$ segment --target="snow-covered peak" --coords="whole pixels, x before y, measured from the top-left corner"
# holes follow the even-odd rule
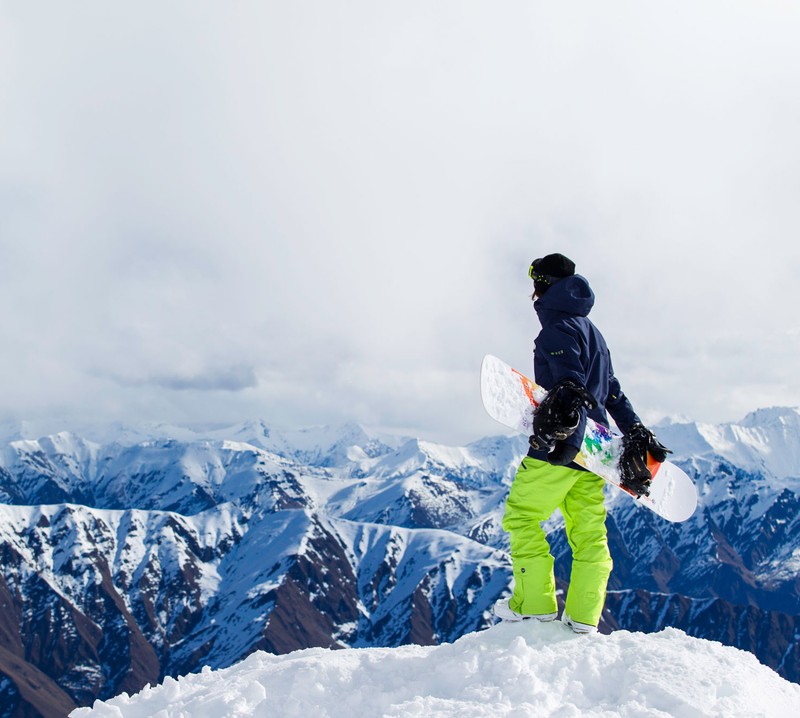
[[[122,446],[131,446],[147,441],[170,439],[180,441],[190,441],[206,438],[207,432],[163,422],[87,422],[65,419],[52,419],[45,421],[17,421],[0,423],[0,442],[7,444],[15,441],[26,440],[32,441],[60,434],[71,434],[101,445],[116,444]]]
[[[786,428],[795,432],[793,436],[800,436],[800,407],[772,407],[758,409],[750,413],[740,422],[742,426],[752,428],[767,428],[779,426]]]
[[[22,441],[37,442],[45,438],[70,435],[83,438],[95,444],[130,447],[149,442],[177,441],[183,443],[206,441],[231,441],[248,444],[286,458],[297,460],[305,464],[319,466],[335,466],[365,458],[373,458],[389,452],[407,442],[409,437],[393,435],[377,431],[354,422],[332,425],[288,429],[271,426],[261,418],[220,427],[179,426],[164,422],[119,422],[86,424],[69,421],[32,422],[20,421],[0,423],[0,446]]]
[[[778,407],[758,410],[747,415],[742,421],[715,425],[695,422],[661,424],[656,428],[660,439],[675,452],[675,459],[687,459],[691,457],[717,456],[727,460],[738,467],[764,474],[768,477],[782,479],[800,477],[800,408]]]
[[[800,687],[785,680],[744,651],[692,637],[672,628],[653,635],[617,631],[611,635],[577,636],[561,625],[531,623],[501,624],[483,632],[469,634],[452,643],[433,647],[408,646],[392,649],[309,649],[281,656],[258,652],[231,668],[172,679],[129,698],[126,694],[73,711],[70,718],[142,718],[146,716],[230,718],[267,714],[291,716],[314,715],[330,718],[360,716],[474,716],[596,716],[668,715],[677,718],[723,715],[727,718],[776,717],[794,715],[800,698]]]
[[[374,459],[353,457],[356,472],[362,475],[368,474],[377,477],[405,477],[417,473],[428,474],[446,477],[476,488],[487,484],[497,485],[509,481],[521,458],[527,450],[527,443],[523,437],[495,437],[464,446],[451,446],[418,439],[408,439],[397,448]]]
[[[353,449],[357,449],[356,456],[361,455],[372,457],[383,454],[402,443],[402,439],[398,437],[390,437],[368,429],[357,423],[348,423],[337,426],[324,426],[280,432],[275,438],[289,453],[311,464],[333,466],[348,462],[353,455]]]
[[[379,456],[402,444],[407,438],[389,435],[375,431],[353,422],[336,425],[330,425],[291,429],[271,427],[264,420],[253,420],[230,426],[196,433],[198,438],[217,440],[232,440],[246,443],[286,458],[293,459],[312,466],[338,466],[367,457]]]

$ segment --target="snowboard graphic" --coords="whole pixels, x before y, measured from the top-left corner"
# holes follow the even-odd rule
[[[545,390],[498,358],[488,354],[483,360],[481,370],[481,395],[484,406],[491,417],[505,426],[528,436],[532,433],[533,411],[545,394]],[[648,466],[654,477],[649,495],[636,499],[642,504],[667,520],[674,522],[684,521],[691,517],[697,505],[697,494],[693,483],[687,474],[671,462],[657,463],[651,457]],[[620,486],[620,478],[617,467],[622,445],[622,438],[588,418],[582,448],[575,462],[636,498],[634,494]]]

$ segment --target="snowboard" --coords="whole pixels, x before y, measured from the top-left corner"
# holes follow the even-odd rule
[[[697,493],[691,478],[677,466],[668,461],[660,463],[649,457],[648,466],[653,477],[649,496],[637,497],[635,493],[621,486],[618,463],[622,448],[622,437],[588,418],[581,450],[575,462],[633,497],[639,503],[671,522],[682,522],[691,517],[697,507]],[[504,426],[529,436],[532,432],[534,410],[547,392],[531,380],[495,356],[486,355],[481,365],[481,395],[484,406],[490,416]]]

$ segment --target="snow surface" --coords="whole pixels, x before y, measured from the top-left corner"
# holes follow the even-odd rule
[[[395,718],[430,717],[535,716],[539,718],[646,718],[701,718],[768,718],[795,715],[800,698],[800,685],[792,684],[758,662],[752,654],[709,641],[692,638],[673,628],[653,635],[618,631],[610,635],[578,636],[559,623],[543,624],[527,622],[519,624],[500,624],[484,632],[468,634],[452,644],[429,647],[412,646],[342,650],[308,649],[282,656],[258,652],[231,668],[167,680],[159,687],[145,689],[133,697],[124,695],[71,712],[71,718],[238,718],[262,716],[333,718],[390,717]]]

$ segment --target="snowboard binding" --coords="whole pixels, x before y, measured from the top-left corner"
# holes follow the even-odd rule
[[[668,454],[673,453],[659,442],[654,433],[642,425],[637,423],[623,436],[623,448],[619,463],[621,486],[638,498],[642,496],[649,496],[653,477],[648,466],[648,453],[656,461],[660,463],[664,462]]]
[[[597,407],[596,399],[585,387],[571,379],[564,379],[553,387],[534,411],[533,433],[528,440],[532,449],[550,451],[557,441],[563,441],[575,432],[581,420],[581,408],[590,410]]]

